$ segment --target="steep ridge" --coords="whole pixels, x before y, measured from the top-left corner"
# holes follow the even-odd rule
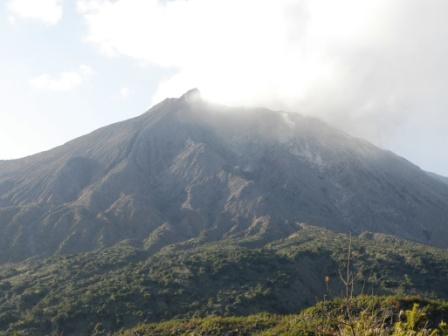
[[[448,247],[448,187],[401,157],[338,131],[318,120],[295,114],[259,109],[233,108],[213,105],[201,100],[198,92],[194,90],[177,99],[166,99],[139,117],[108,126],[49,151],[18,160],[0,162],[0,262],[18,261],[29,257],[82,252],[112,245],[126,239],[139,240],[149,250],[155,251],[168,244],[199,237],[205,242],[227,238],[247,238],[262,243],[286,237],[297,230],[300,223],[309,223],[339,231],[359,233],[363,231],[381,232],[441,247]]]

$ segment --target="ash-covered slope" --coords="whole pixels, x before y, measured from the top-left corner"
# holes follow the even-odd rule
[[[288,236],[303,222],[322,226],[338,231],[366,231],[381,232],[439,246],[448,247],[448,187],[404,159],[340,132],[315,119],[263,109],[246,109],[215,106],[201,100],[197,91],[192,91],[178,99],[167,99],[139,117],[103,128],[52,150],[19,160],[0,162],[0,262],[17,261],[31,256],[81,252],[110,245],[125,239],[141,240],[146,248],[156,250],[167,244],[198,237],[206,241],[234,237],[266,241]]]
[[[433,173],[429,172],[428,174],[432,177],[446,184],[448,184],[448,177],[443,176]]]

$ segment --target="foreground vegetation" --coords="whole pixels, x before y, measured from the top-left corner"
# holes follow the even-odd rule
[[[259,314],[246,317],[211,317],[200,319],[180,320],[140,325],[132,329],[120,332],[117,336],[185,336],[189,335],[204,336],[225,335],[230,336],[243,335],[273,336],[277,335],[300,336],[304,335],[381,336],[427,336],[448,335],[448,325],[442,320],[448,318],[448,304],[436,301],[429,301],[414,297],[383,297],[361,296],[350,301],[349,311],[345,300],[336,300],[329,302],[323,302],[298,314],[284,316],[268,314]]]
[[[8,335],[15,331],[23,335],[74,335],[107,334],[132,327],[142,323],[154,323],[167,320],[188,318],[188,322],[169,322],[156,327],[161,328],[169,327],[170,323],[185,323],[194,327],[194,323],[222,323],[243,321],[249,325],[252,318],[255,328],[264,327],[258,331],[248,328],[246,334],[278,328],[296,315],[285,317],[277,316],[293,314],[322,300],[330,300],[344,295],[344,285],[339,274],[345,259],[349,237],[313,227],[306,226],[291,237],[270,243],[254,240],[233,240],[214,242],[193,240],[183,244],[173,245],[154,254],[135,242],[125,242],[112,248],[90,253],[33,260],[0,267],[0,330]],[[405,294],[444,299],[448,299],[448,252],[382,235],[375,235],[366,233],[352,240],[354,294],[387,295]],[[223,317],[203,320],[197,319],[211,315]],[[258,316],[249,318],[225,318],[229,316],[250,316]],[[140,328],[156,328],[155,324]],[[263,312],[271,315],[256,315]]]

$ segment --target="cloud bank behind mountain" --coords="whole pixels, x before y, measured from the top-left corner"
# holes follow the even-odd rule
[[[87,23],[86,39],[109,55],[130,57],[136,61],[173,69],[173,76],[160,83],[154,101],[169,96],[176,96],[192,87],[200,87],[205,98],[227,104],[260,105],[318,116],[349,132],[411,156],[417,161],[437,160],[446,138],[448,96],[446,92],[448,73],[447,41],[448,33],[448,2],[440,0],[420,1],[416,0],[376,1],[343,0],[339,1],[323,0],[275,1],[261,0],[188,0],[161,1],[153,0],[79,0],[76,7]],[[433,147],[428,149],[428,140]]]

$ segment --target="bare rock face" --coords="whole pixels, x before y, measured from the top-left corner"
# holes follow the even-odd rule
[[[18,160],[0,162],[0,262],[16,261],[30,257],[81,252],[112,245],[126,239],[134,239],[150,249],[157,250],[169,244],[196,238],[207,241],[232,237],[264,242],[288,236],[300,228],[300,223],[308,223],[340,231],[383,233],[442,247],[448,247],[448,185],[400,157],[338,131],[315,119],[263,109],[246,109],[215,106],[202,101],[198,90],[191,90],[179,99],[167,99],[139,117],[108,126],[49,151]]]

